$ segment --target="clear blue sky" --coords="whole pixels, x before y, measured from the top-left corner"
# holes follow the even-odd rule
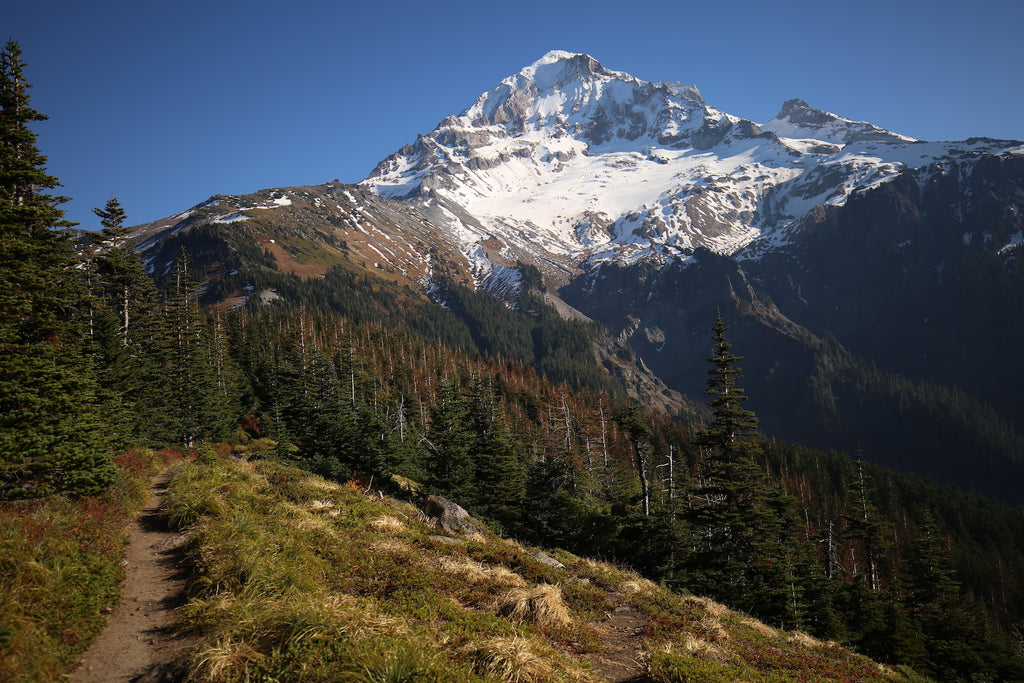
[[[922,139],[958,140],[973,136],[1024,139],[1024,3],[1001,0],[867,0],[839,3],[804,0],[794,2],[519,0],[515,2],[343,0],[286,2],[197,0],[22,0],[0,10],[0,41],[10,37],[21,44],[34,107],[51,118],[35,127],[50,172],[63,180],[67,216],[88,228],[99,227],[90,210],[117,194],[132,225],[168,216],[218,194],[242,194],[270,187],[362,180],[382,158],[472,103],[479,94],[553,49],[590,53],[607,67],[645,79],[694,83],[711,106],[760,123],[773,117],[785,99],[800,97],[815,107]]]

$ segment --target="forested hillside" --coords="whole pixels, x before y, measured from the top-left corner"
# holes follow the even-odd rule
[[[124,213],[115,197],[95,212],[104,229],[77,251],[62,219],[57,179],[47,175],[28,124],[44,118],[29,108],[17,45],[9,42],[3,54],[0,209],[0,498],[7,500],[101,492],[114,482],[113,453],[132,447],[270,440],[268,455],[333,480],[387,487],[399,474],[424,492],[444,494],[509,537],[622,563],[680,592],[708,596],[779,627],[841,641],[879,661],[907,665],[939,680],[1018,680],[1024,677],[1020,630],[1024,613],[1024,520],[1021,510],[852,459],[762,438],[743,391],[741,349],[732,349],[728,319],[707,319],[706,420],[687,422],[635,405],[594,360],[592,328],[560,319],[538,299],[524,298],[517,310],[443,282],[448,309],[420,307],[399,288],[334,269],[318,280],[283,279],[274,286],[308,287],[302,305],[269,298],[229,311],[201,306],[200,285],[184,252],[158,289],[124,241]]]

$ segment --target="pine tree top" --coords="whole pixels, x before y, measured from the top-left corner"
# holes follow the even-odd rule
[[[706,431],[705,436],[708,443],[723,446],[730,446],[739,439],[756,435],[758,421],[753,412],[742,407],[742,403],[748,399],[744,391],[738,384],[742,377],[740,368],[735,364],[743,359],[731,352],[732,346],[726,335],[727,328],[720,314],[716,319],[712,329],[713,335],[713,355],[707,360],[712,364],[707,382],[707,394],[714,397],[709,403],[714,413],[713,421]]]
[[[3,213],[2,223],[27,220],[34,226],[43,228],[68,227],[75,224],[63,220],[63,211],[57,208],[67,198],[50,196],[44,192],[60,186],[59,180],[45,171],[46,157],[41,154],[36,145],[37,135],[27,124],[34,122],[45,121],[48,117],[31,108],[27,90],[31,87],[25,79],[20,47],[13,41],[8,41],[0,54],[0,209]]]

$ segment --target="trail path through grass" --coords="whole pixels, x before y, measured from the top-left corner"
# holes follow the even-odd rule
[[[109,616],[107,625],[91,648],[80,658],[78,667],[70,679],[72,683],[112,683],[122,681],[151,682],[173,680],[177,660],[190,643],[174,630],[174,610],[185,602],[185,567],[182,550],[184,535],[167,529],[159,514],[159,507],[169,479],[169,473],[165,471],[152,479],[152,492],[148,503],[132,530],[126,553],[126,576],[122,588],[120,603]]]
[[[600,626],[598,634],[604,646],[601,656],[591,656],[587,658],[593,666],[598,676],[613,683],[648,683],[653,680],[645,675],[645,667],[640,663],[641,653],[640,640],[646,631],[648,619],[623,602],[620,595],[609,594],[610,602],[615,606],[613,611],[608,613],[607,618]]]

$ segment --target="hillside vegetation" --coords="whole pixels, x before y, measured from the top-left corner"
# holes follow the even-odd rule
[[[191,680],[472,681],[580,681],[625,680],[648,674],[651,681],[865,681],[904,680],[903,676],[837,645],[799,633],[777,630],[707,599],[673,593],[629,571],[557,550],[547,555],[483,528],[469,536],[447,533],[410,503],[384,496],[356,481],[339,484],[273,461],[216,458],[209,449],[206,457],[177,465],[164,508],[165,517],[188,533],[189,558],[194,562],[191,598],[182,615],[183,624],[202,638],[186,669]]]

